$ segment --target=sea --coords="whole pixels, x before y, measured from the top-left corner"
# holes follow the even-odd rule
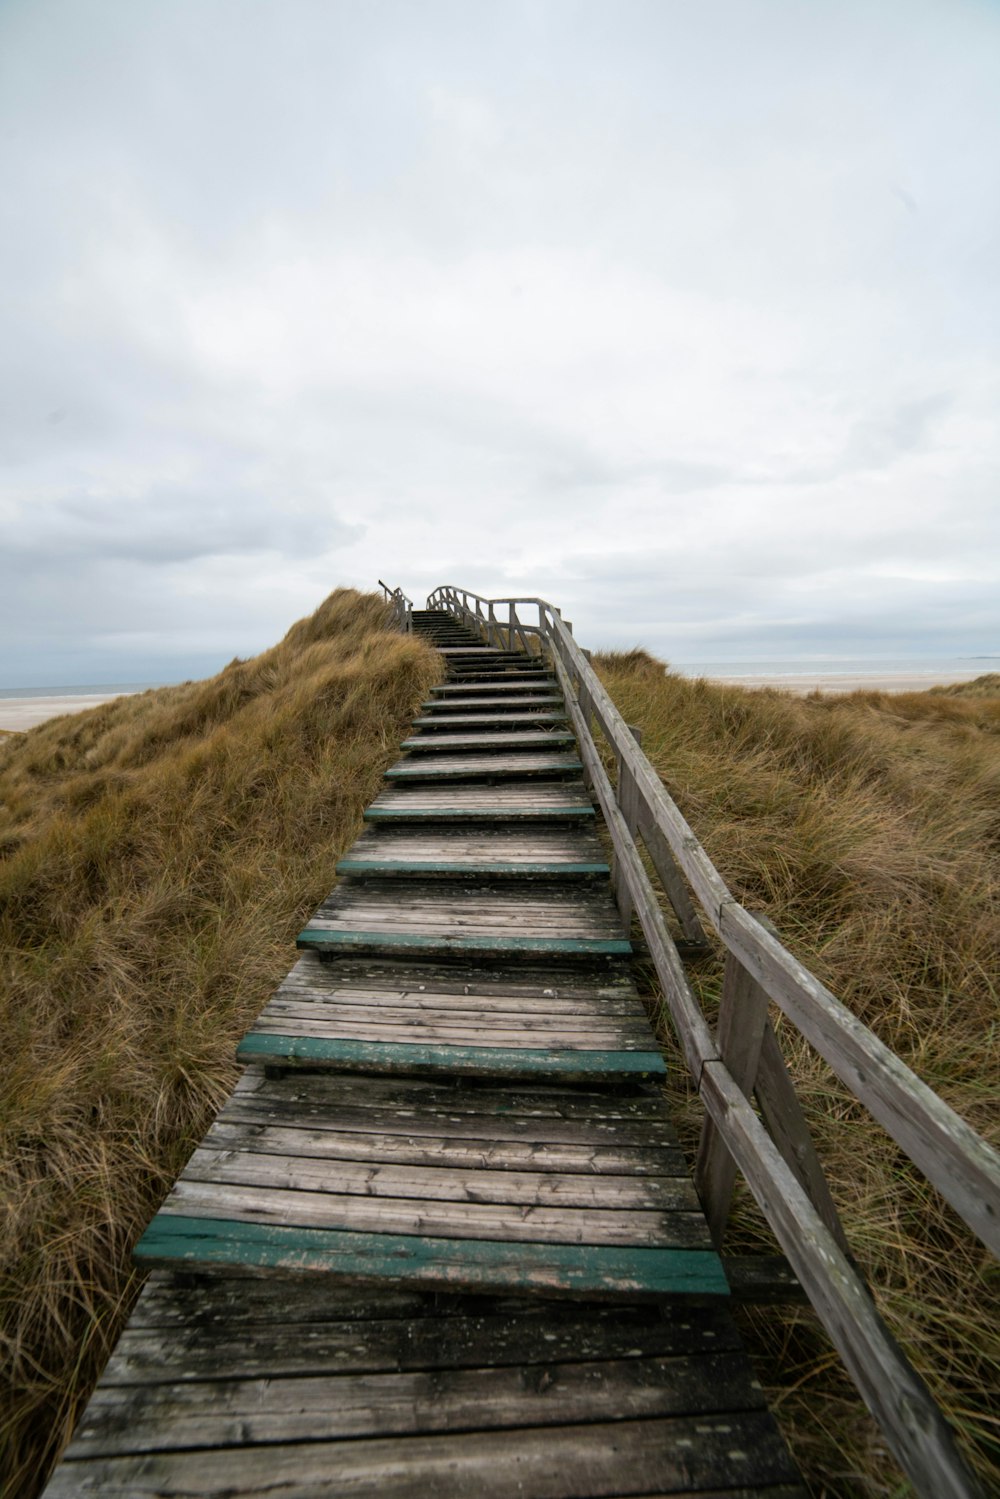
[[[669,660],[670,669],[688,677],[724,678],[797,677],[806,675],[820,677],[891,676],[902,673],[941,675],[942,680],[970,679],[989,672],[1000,671],[1000,655],[949,656],[914,654],[876,657],[848,657],[818,656],[736,660],[730,659]],[[83,683],[39,686],[0,687],[0,699],[95,695],[106,696],[140,692],[174,683],[144,682]]]

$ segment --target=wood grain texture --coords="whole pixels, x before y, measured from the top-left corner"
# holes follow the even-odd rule
[[[802,1499],[794,1471],[724,1308],[729,1289],[658,1088],[641,1080],[664,1069],[623,958],[631,951],[608,888],[608,871],[550,667],[529,650],[538,630],[511,605],[501,619],[478,605],[471,625],[412,612],[448,661],[452,679],[435,690],[358,841],[337,866],[341,881],[299,939],[306,951],[240,1047],[248,1068],[135,1250],[138,1264],[156,1269],[49,1490],[50,1495],[432,1495],[648,1495],[693,1492]]]

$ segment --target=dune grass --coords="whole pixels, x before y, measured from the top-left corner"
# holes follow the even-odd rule
[[[294,960],[293,936],[334,882],[334,869],[428,688],[440,675],[440,658],[422,642],[393,632],[388,611],[378,597],[340,589],[272,649],[203,681],[119,699],[0,742],[0,1026],[5,1048],[0,1100],[0,1357],[5,1385],[0,1401],[0,1492],[10,1499],[35,1494],[119,1332],[137,1288],[128,1262],[131,1246],[235,1082],[234,1046]]]
[[[1000,677],[926,693],[797,697],[683,679],[638,650],[595,657],[595,663],[625,720],[643,727],[643,748],[732,890],[751,910],[769,915],[787,946],[963,1117],[986,1137],[998,1142],[1000,931]],[[966,1453],[993,1492],[1000,1492],[1000,1271],[997,1264],[798,1034],[771,1009],[852,1247],[887,1321],[954,1424]],[[902,1495],[909,1491],[810,1309],[783,1307],[744,1313],[745,1330],[782,1426],[817,1496]],[[739,1190],[727,1248],[770,1248],[774,1242],[746,1189]],[[688,1150],[695,1149],[702,1110],[674,1046],[673,1097]],[[721,981],[719,953],[691,971],[707,1013],[714,1017]],[[669,1047],[669,1019],[659,1017]]]

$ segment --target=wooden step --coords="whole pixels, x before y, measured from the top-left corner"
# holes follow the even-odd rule
[[[493,698],[554,692],[558,685],[554,677],[546,675],[538,677],[533,676],[524,680],[496,678],[489,678],[479,691],[474,682],[468,682],[451,680],[438,684],[430,689],[435,698],[451,699],[478,696]]]
[[[325,1278],[273,1271],[266,1277],[177,1274],[158,1269],[151,1276],[45,1499],[148,1499],[197,1493],[203,1499],[247,1499],[282,1493],[310,1499],[349,1494],[361,1499],[463,1499],[471,1493],[483,1499],[585,1499],[613,1494],[725,1493],[737,1499],[806,1499],[725,1305],[634,1306],[484,1299],[472,1307],[452,1299],[333,1285]]]
[[[610,870],[597,837],[589,830],[529,828],[474,830],[444,828],[435,832],[370,827],[337,864],[337,875],[366,878],[393,877],[563,879],[608,877]]]
[[[566,725],[567,719],[565,712],[533,711],[502,704],[493,712],[465,713],[450,711],[441,712],[437,711],[417,717],[413,722],[414,729],[438,732],[452,732],[459,730],[501,728],[513,729],[517,727],[539,725]]]
[[[582,764],[573,754],[523,752],[503,754],[440,755],[407,757],[386,771],[385,776],[388,781],[414,783],[420,781],[526,779],[535,777],[578,776],[583,769]]]
[[[658,1089],[611,1101],[600,1091],[540,1089],[420,1083],[418,1159],[400,1161],[397,1147],[403,1079],[312,1077],[304,1094],[295,1074],[267,1079],[251,1068],[197,1150],[135,1251],[141,1264],[181,1263],[190,1267],[236,1264],[264,1270],[288,1267],[355,1282],[391,1279],[412,1288],[636,1297],[727,1294],[727,1286],[685,1167],[650,1175],[648,1150],[642,1149],[633,1171],[626,1143],[616,1144],[620,1123],[654,1122],[661,1137],[669,1122]],[[453,1151],[456,1123],[466,1120],[480,1129],[518,1111],[540,1110],[531,1164],[504,1166]],[[571,1171],[547,1159],[546,1119],[558,1120],[565,1101],[574,1124],[555,1150],[563,1161],[567,1144],[613,1150],[624,1169]],[[361,1095],[368,1126],[363,1138],[343,1123],[356,1120]],[[347,1155],[338,1143],[345,1133],[356,1136]],[[434,1119],[444,1115],[444,1137],[435,1134]]]
[[[538,781],[522,783],[499,782],[494,785],[456,785],[447,787],[394,785],[384,789],[364,813],[365,821],[372,823],[468,823],[470,827],[486,823],[523,823],[536,824],[572,822],[594,823],[595,811],[582,782]]]
[[[470,697],[462,695],[445,698],[431,698],[422,703],[420,708],[425,712],[433,711],[436,715],[461,714],[505,709],[512,712],[525,713],[539,711],[551,711],[563,716],[565,704],[561,694],[533,694],[529,692],[522,696],[492,696]]]
[[[570,885],[563,889],[539,885],[526,896],[518,887],[496,880],[450,883],[382,880],[374,882],[348,881],[336,887],[297,938],[297,946],[334,955],[338,952],[384,952],[393,957],[424,953],[430,956],[472,955],[582,960],[628,955],[632,946],[621,932],[619,915],[608,888]]]
[[[451,734],[444,732],[412,736],[402,742],[401,748],[413,754],[432,754],[529,749],[544,749],[555,746],[562,747],[576,743],[575,735],[569,730],[552,729],[537,731],[506,731],[489,730],[481,733]]]

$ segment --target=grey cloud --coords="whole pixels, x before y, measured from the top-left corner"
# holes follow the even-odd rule
[[[1000,287],[988,249],[1000,229],[994,178],[1000,139],[1000,97],[982,61],[1000,45],[1000,17],[989,9],[928,0],[916,28],[907,6],[794,7],[712,0],[692,9],[625,0],[611,13],[601,0],[496,7],[376,0],[367,6],[146,0],[17,0],[0,9],[0,342],[0,585],[11,661],[98,663],[221,659],[265,644],[333,586],[389,576],[413,593],[442,581],[553,597],[592,639],[641,639],[668,654],[687,642],[795,647],[833,639],[992,640],[996,591]]]

